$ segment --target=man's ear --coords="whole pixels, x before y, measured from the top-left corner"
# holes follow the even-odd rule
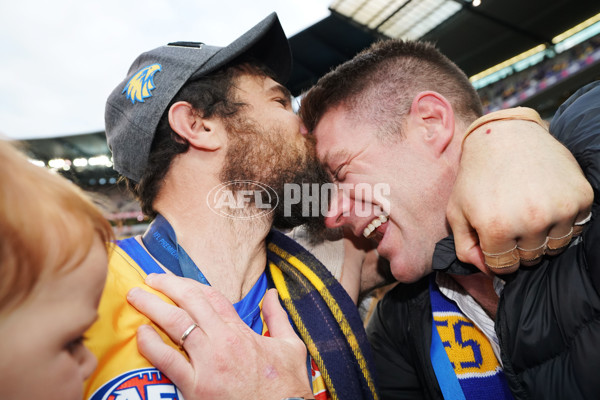
[[[433,91],[425,91],[417,94],[413,100],[410,111],[409,117],[412,123],[419,128],[419,132],[423,133],[423,138],[428,145],[432,148],[437,155],[441,155],[450,143],[453,137],[455,128],[454,113],[453,109],[449,101],[445,97],[438,93]]]
[[[216,118],[204,118],[199,115],[188,102],[180,101],[175,103],[170,107],[168,115],[169,123],[174,132],[187,141],[192,146],[196,148],[212,151],[219,149],[222,145],[219,135],[217,131],[222,125]]]

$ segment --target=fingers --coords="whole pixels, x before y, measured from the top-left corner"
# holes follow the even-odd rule
[[[127,299],[130,304],[160,327],[171,339],[175,344],[179,344],[184,333],[191,326],[195,323],[188,313],[176,306],[167,303],[157,296],[140,288],[133,288],[128,292]],[[206,335],[202,329],[196,329],[188,333],[185,343],[185,347],[190,353],[194,352],[196,348],[200,347]]]
[[[277,337],[281,338],[292,337],[296,337],[294,330],[289,321],[287,314],[281,306],[276,289],[269,289],[264,297],[262,310],[265,321],[271,337]]]
[[[585,219],[588,214],[587,211],[587,207],[580,207],[581,210],[565,211],[565,216],[557,221],[548,231],[546,254],[551,255],[557,255],[567,248],[573,238],[575,230],[574,231],[575,225],[574,224]],[[581,217],[582,210],[584,214]],[[582,231],[578,230],[579,234]],[[579,226],[584,227],[581,225],[577,225]]]
[[[472,264],[489,276],[490,272],[484,261],[484,256],[479,245],[479,238],[476,231],[472,227],[468,221],[461,212],[455,213],[449,211],[447,214],[448,220],[451,226],[454,238],[456,253],[459,260],[466,263]]]
[[[235,322],[240,320],[233,306],[222,294],[212,287],[200,283],[191,279],[183,278],[167,274],[150,274],[146,279],[146,284],[154,289],[159,291],[171,298],[177,305],[186,310],[195,321],[203,321],[203,326],[221,326],[224,321]]]
[[[576,222],[571,218],[566,218],[552,225],[544,223],[545,227],[541,229],[530,229],[528,233],[521,236],[516,240],[502,240],[503,235],[487,236],[480,236],[480,245],[482,249],[486,249],[483,253],[485,257],[485,264],[493,271],[498,274],[504,274],[513,272],[520,266],[533,266],[542,261],[544,255],[554,256],[567,249],[573,238],[577,236],[591,219],[591,212],[582,218],[580,213]]]
[[[483,253],[479,245],[475,244],[470,248],[464,251],[464,258],[465,258],[464,262],[467,262],[475,266],[480,270],[487,275],[492,276],[492,273],[488,266],[485,262],[485,258]]]
[[[591,211],[585,211],[587,212],[582,215],[581,213],[579,214],[573,227],[573,236],[575,237],[581,234],[585,226],[590,222],[592,218],[592,214]]]
[[[536,264],[541,261],[543,255],[548,255],[553,256],[559,254],[567,248],[574,237],[581,233],[585,225],[591,218],[591,213],[586,210],[577,214],[577,218],[573,219],[574,212],[567,212],[568,215],[552,225],[535,235],[524,236],[520,238],[518,247],[521,260],[521,264],[527,266]]]
[[[263,303],[265,321],[274,337],[265,337],[258,335],[243,323],[234,311],[236,320],[227,323],[216,313],[223,312],[229,319],[232,306],[227,299],[214,289],[196,282],[167,275],[150,275],[146,283],[170,297],[186,310],[169,304],[158,296],[137,288],[130,291],[127,298],[133,306],[160,325],[175,343],[183,342],[190,361],[175,348],[165,343],[154,329],[144,325],[138,329],[138,346],[141,353],[176,384],[185,398],[283,398],[280,394],[303,393],[309,388],[305,365],[306,347],[293,331],[286,314],[281,307],[275,289],[267,293]]]
[[[184,347],[192,359],[199,356],[208,338],[218,339],[226,332],[230,331],[227,325],[235,326],[242,330],[249,329],[239,317],[233,306],[223,295],[213,288],[190,279],[182,278],[167,274],[150,274],[146,279],[146,284],[170,297],[179,307],[167,303],[155,295],[138,288],[132,289],[128,294],[128,301],[137,309],[162,328],[176,345],[184,342]]]
[[[517,270],[520,265],[520,258],[519,251],[516,245],[508,250],[499,252],[489,252],[482,250],[484,257],[484,262],[489,269],[496,274],[508,274]]]
[[[559,236],[548,236],[547,241],[547,245],[546,254],[553,255],[558,254],[568,247],[568,246],[571,241],[573,234],[573,226],[571,226],[566,233]]]
[[[137,335],[138,350],[151,364],[167,375],[176,386],[181,387],[186,387],[193,381],[194,371],[192,367],[186,358],[172,347],[166,344],[154,329],[147,325],[143,325],[138,328]]]
[[[506,218],[492,218],[490,213],[484,218],[476,219],[474,215],[470,215],[471,222],[463,213],[463,209],[470,213],[470,209],[463,204],[462,208],[450,202],[447,212],[447,218],[453,232],[457,256],[461,261],[471,263],[484,272],[489,271],[498,274],[506,274],[514,272],[521,266],[532,266],[542,261],[544,255],[557,255],[568,247],[573,237],[580,233],[585,225],[590,219],[589,207],[580,204],[578,210],[568,209],[554,210],[554,221],[531,217],[527,222],[516,218],[517,223]],[[540,215],[552,215],[547,211]]]
[[[536,238],[528,242],[536,243],[536,244],[530,245],[523,241],[518,242],[521,244],[517,247],[518,254],[520,259],[520,264],[524,266],[531,266],[536,264],[540,262],[542,258],[546,254],[547,248],[548,238],[543,238],[542,244],[538,244],[540,239]]]
[[[480,263],[475,265],[484,272],[490,271],[496,274],[506,274],[511,273],[519,268],[521,258],[517,246],[517,242],[510,233],[513,231],[507,226],[495,221],[489,223],[472,226],[465,216],[461,219],[456,219],[460,222],[458,239],[461,252],[468,255],[468,263],[474,261]],[[455,233],[455,242],[457,242],[457,237]],[[456,229],[453,225],[451,229]],[[479,266],[484,263],[484,267]]]

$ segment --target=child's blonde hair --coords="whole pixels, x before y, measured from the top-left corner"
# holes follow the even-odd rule
[[[0,177],[0,314],[8,311],[25,300],[35,287],[45,276],[76,267],[86,256],[95,238],[99,237],[105,244],[114,238],[111,226],[80,188],[65,179],[31,163],[8,142],[0,140],[0,162],[2,170]]]

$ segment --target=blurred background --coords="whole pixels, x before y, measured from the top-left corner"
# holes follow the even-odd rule
[[[432,42],[467,73],[481,98],[486,112],[520,105],[536,108],[545,119],[550,119],[558,105],[582,85],[600,78],[600,0],[303,0],[221,1],[163,0],[124,0],[85,1],[57,0],[51,2],[2,0],[0,19],[0,47],[3,53],[0,68],[0,137],[21,141],[32,162],[67,177],[86,190],[102,197],[107,218],[112,221],[119,237],[143,232],[147,224],[136,203],[118,182],[118,175],[113,168],[103,129],[104,101],[115,85],[123,79],[133,59],[142,52],[177,40],[199,41],[220,46],[226,45],[273,11],[277,12],[291,44],[294,61],[292,76],[287,86],[298,97],[321,76],[375,41],[388,38],[420,39]],[[18,173],[5,166],[5,173]]]

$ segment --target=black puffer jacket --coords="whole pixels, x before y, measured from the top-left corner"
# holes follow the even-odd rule
[[[600,222],[597,218],[600,212],[600,81],[584,87],[575,94],[560,108],[551,125],[551,132],[573,152],[594,188],[595,196],[592,221],[581,236],[561,255],[548,258],[537,268],[521,269],[509,277],[500,301],[496,321],[496,330],[500,343],[505,374],[516,399],[600,399]],[[431,308],[428,291],[428,282],[426,278],[412,285],[399,285],[385,296],[371,320],[367,331],[374,350],[382,399],[443,399],[430,361],[431,325]],[[434,269],[462,273],[469,268],[455,258],[452,238],[446,238],[437,244],[434,256]]]

